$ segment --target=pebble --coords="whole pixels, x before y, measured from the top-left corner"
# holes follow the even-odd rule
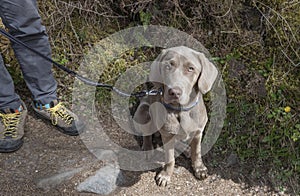
[[[87,192],[99,194],[103,195],[107,195],[111,193],[117,188],[118,184],[122,184],[122,181],[124,181],[124,177],[121,172],[119,168],[114,165],[108,165],[98,170],[94,176],[91,176],[77,186],[77,190],[80,192]]]
[[[226,167],[228,167],[238,164],[239,160],[238,162],[238,155],[236,153],[232,152],[228,157],[226,161],[227,162]]]

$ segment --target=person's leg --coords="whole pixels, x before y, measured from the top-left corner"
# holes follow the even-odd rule
[[[51,70],[52,64],[46,60],[32,52],[17,44],[12,43],[13,48],[22,70],[25,81],[28,87],[32,93],[34,102],[33,107],[35,112],[40,116],[48,120],[61,129],[63,133],[70,135],[78,135],[85,125],[79,120],[77,116],[57,101],[57,96],[56,92],[57,84],[54,78]],[[4,24],[12,35],[29,46],[37,50],[46,56],[51,57],[51,50],[47,35],[45,31],[45,27],[41,24],[41,18],[37,10],[36,0],[0,0],[0,15]]]
[[[0,86],[1,84],[0,93],[0,152],[12,152],[18,149],[22,146],[23,142],[24,130],[24,125],[27,113],[26,105],[22,103],[18,95],[15,93],[13,81],[11,77],[5,67],[3,61],[1,54],[0,56]]]
[[[0,0],[0,15],[4,24],[9,30],[10,33],[18,39],[47,56],[51,57],[51,51],[47,35],[45,31],[45,27],[41,24],[41,18],[39,14],[35,0]],[[34,101],[38,101],[42,104],[46,104],[57,99],[56,91],[57,85],[51,70],[52,64],[41,57],[19,45],[12,42],[12,45],[19,63],[21,67],[24,79],[33,96]]]
[[[15,90],[13,81],[10,75],[5,67],[1,54],[0,56],[0,86],[1,84],[0,93],[0,110],[4,110],[8,108],[13,109],[17,109],[21,104],[19,96],[15,93]]]

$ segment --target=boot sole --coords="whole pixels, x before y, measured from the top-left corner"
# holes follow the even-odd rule
[[[46,123],[51,125],[57,128],[61,133],[71,136],[78,136],[82,131],[84,127],[82,127],[76,132],[70,132],[66,131],[61,127],[57,125],[53,125],[50,121],[49,119],[45,118],[45,117],[34,110],[35,116],[39,119],[41,119],[46,122]]]
[[[0,153],[9,153],[14,152],[18,150],[22,147],[24,142],[23,143],[23,138],[19,140],[17,145],[14,146],[9,148],[4,148],[0,149]]]

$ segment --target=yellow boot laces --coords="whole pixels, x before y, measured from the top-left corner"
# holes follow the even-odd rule
[[[18,124],[19,124],[20,120],[20,112],[16,112],[18,113],[14,113],[4,114],[0,113],[0,117],[2,120],[4,127],[4,137],[10,137],[15,138],[17,137],[17,133],[16,129]]]
[[[62,104],[63,103],[58,103],[57,105],[52,108],[47,109],[47,110],[50,114],[50,118],[53,125],[57,125],[58,121],[58,118],[61,118],[66,124],[71,125],[71,124],[74,119],[74,117],[69,114],[67,110]]]

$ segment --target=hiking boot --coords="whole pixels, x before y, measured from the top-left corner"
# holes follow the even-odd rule
[[[34,101],[32,104],[34,110],[37,115],[42,118],[52,123],[52,125],[58,127],[61,132],[68,135],[75,136],[79,135],[83,130],[85,126],[83,122],[78,119],[77,115],[72,112],[65,107],[62,103],[57,101],[58,100],[53,100],[55,101],[52,101],[48,104],[43,105],[38,102]]]
[[[21,147],[23,143],[24,129],[25,120],[27,115],[27,109],[24,103],[22,101],[22,105],[19,108],[15,110],[11,109],[5,109],[4,111],[0,111],[0,152],[12,152],[17,150]]]

